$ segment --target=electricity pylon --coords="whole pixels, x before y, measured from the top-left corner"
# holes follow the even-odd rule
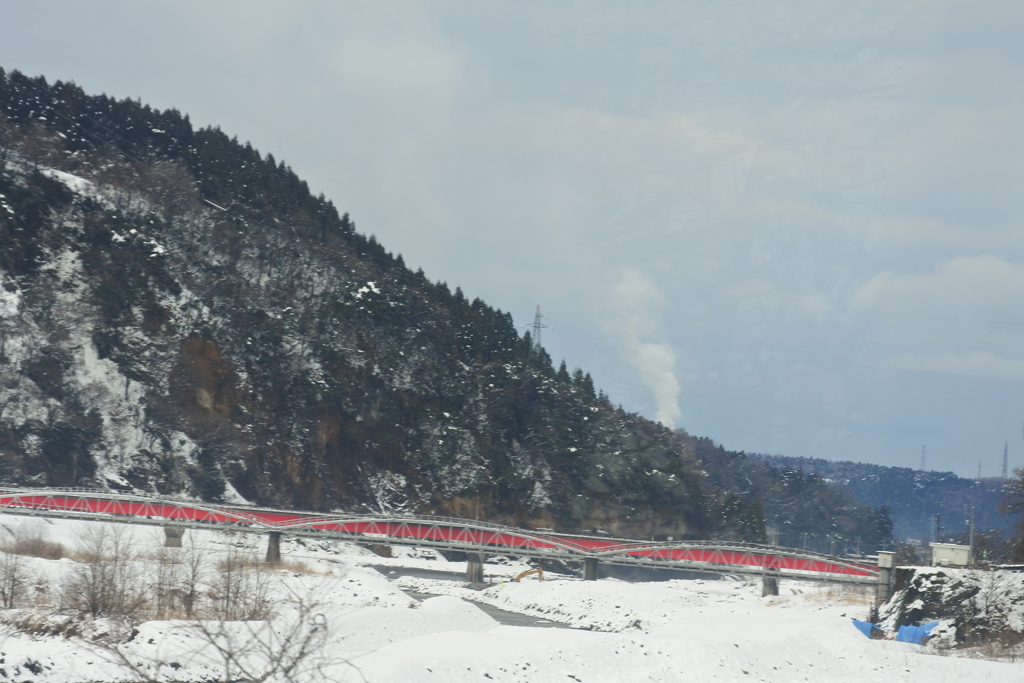
[[[532,329],[531,338],[531,355],[534,355],[542,349],[541,338],[541,331],[544,329],[552,329],[541,321],[545,317],[541,313],[539,304],[536,309],[534,323],[523,325]]]

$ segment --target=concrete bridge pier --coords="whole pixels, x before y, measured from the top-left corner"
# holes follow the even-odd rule
[[[268,543],[266,557],[266,562],[270,564],[276,564],[281,562],[281,554],[280,550],[281,532],[269,532],[268,537]]]
[[[892,583],[891,579],[894,562],[894,553],[889,551],[878,551],[878,564],[879,574],[878,583],[876,587],[876,608],[887,602],[892,595],[891,587]]]
[[[484,565],[486,557],[483,553],[475,552],[467,552],[467,559],[466,582],[480,584],[484,583]]]
[[[777,570],[769,568],[762,576],[762,597],[779,595],[779,579],[777,574]]]
[[[598,558],[584,558],[583,579],[586,581],[596,581],[598,577]]]
[[[164,526],[165,540],[164,547],[173,547],[178,548],[182,547],[182,539],[186,530],[178,527]]]

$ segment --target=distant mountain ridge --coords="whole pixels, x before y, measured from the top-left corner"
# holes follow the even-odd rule
[[[820,475],[783,464],[775,464],[742,452],[729,451],[709,439],[686,436],[698,459],[703,463],[709,482],[725,492],[726,508],[730,501],[749,499],[755,500],[764,521],[762,539],[779,545],[831,554],[875,552],[892,538],[892,522],[888,508],[883,505],[870,505],[858,500],[843,486],[830,483]]]
[[[887,506],[891,511],[895,537],[899,539],[915,538],[924,541],[935,540],[935,525],[937,513],[945,538],[963,535],[970,508],[974,508],[976,529],[1007,532],[1011,526],[1010,520],[999,512],[1002,495],[1003,480],[996,478],[984,478],[979,481],[959,477],[951,472],[925,471],[864,463],[772,455],[750,455],[775,467],[786,467],[816,474],[843,487],[860,503],[874,507]]]

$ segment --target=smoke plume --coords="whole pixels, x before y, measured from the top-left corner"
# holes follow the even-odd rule
[[[660,336],[660,326],[657,322],[656,310],[665,305],[665,298],[649,278],[636,270],[625,270],[612,291],[611,305],[618,315],[618,327],[623,353],[627,361],[639,371],[643,382],[652,392],[656,404],[655,421],[674,429],[676,420],[681,416],[678,400],[681,388],[674,372],[676,355],[669,343],[649,341],[651,337]]]

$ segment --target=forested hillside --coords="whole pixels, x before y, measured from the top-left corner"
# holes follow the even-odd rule
[[[841,487],[858,502],[874,507],[887,506],[891,510],[895,536],[899,539],[914,538],[924,541],[935,540],[937,520],[945,539],[961,537],[966,530],[971,508],[974,509],[976,527],[979,531],[1005,533],[1011,527],[1011,520],[999,512],[1003,496],[1003,480],[993,478],[977,480],[961,478],[950,472],[925,471],[845,461],[830,461],[814,458],[799,458],[780,456],[755,456],[776,468],[789,468],[815,474]]]
[[[726,508],[743,498],[756,500],[765,521],[761,537],[768,541],[768,534],[773,531],[779,545],[830,553],[873,553],[892,538],[892,522],[887,504],[859,501],[841,486],[834,485],[818,474],[785,463],[771,464],[757,457],[725,449],[706,438],[688,437],[689,444],[698,458],[704,463],[710,483],[725,492]]]
[[[179,111],[157,111],[139,103],[85,95],[77,86],[0,71],[0,483],[24,485],[93,486],[307,508],[434,512],[571,531],[601,530],[636,537],[717,537],[765,540],[759,487],[725,485],[717,475],[731,457],[613,405],[584,371],[555,368],[547,354],[517,334],[510,315],[411,270],[322,197],[315,197],[289,167],[216,129],[195,129]],[[871,509],[824,511],[859,521],[843,522],[846,536],[878,534]],[[770,502],[782,498],[791,475],[780,476]],[[819,501],[826,509],[836,498],[828,492]]]

